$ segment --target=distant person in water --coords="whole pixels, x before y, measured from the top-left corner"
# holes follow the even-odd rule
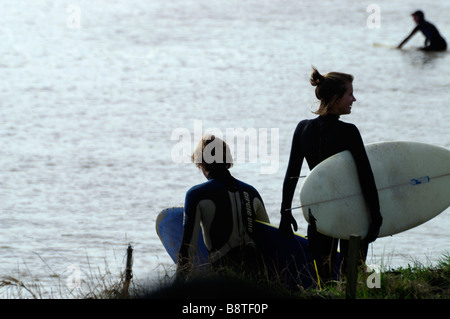
[[[440,34],[436,27],[432,24],[424,19],[424,13],[419,10],[412,14],[413,18],[417,25],[413,30],[398,46],[399,50],[416,32],[421,31],[426,38],[425,41],[425,46],[421,49],[425,51],[443,51],[447,49],[447,44],[444,38]]]

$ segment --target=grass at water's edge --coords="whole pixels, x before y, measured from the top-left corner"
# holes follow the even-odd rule
[[[450,299],[450,255],[444,255],[435,266],[426,267],[419,263],[402,267],[378,272],[365,269],[360,269],[358,276],[356,299]],[[232,272],[227,272],[219,281],[215,276],[210,286],[200,283],[199,287],[202,291],[200,298],[204,296],[215,296],[217,285],[223,283],[238,286],[236,297],[244,296],[249,292],[257,296],[271,298],[318,299],[344,299],[346,295],[346,283],[345,278],[339,281],[330,282],[321,289],[317,288],[304,289],[300,287],[294,290],[290,289],[278,282],[271,280],[254,280]],[[166,289],[162,295],[155,295],[159,297],[183,297],[183,290]],[[192,290],[196,285],[191,285],[186,288],[186,296],[192,296]],[[205,292],[208,287],[212,290]]]
[[[450,299],[450,255],[444,255],[439,261],[437,265],[433,267],[426,267],[418,263],[414,265],[403,268],[402,267],[381,273],[380,280],[381,278],[380,288],[368,288],[366,284],[359,283],[358,288],[358,293],[357,297],[362,298],[366,298],[383,299],[387,298],[392,299]]]
[[[62,292],[53,292],[51,296],[42,292],[43,287],[35,284],[27,284],[12,277],[0,278],[0,294],[4,295],[1,290],[9,290],[5,298],[62,299],[67,298],[77,299],[172,298],[194,297],[193,292],[196,287],[203,293],[197,297],[220,298],[230,296],[234,298],[244,297],[251,292],[253,297],[270,298],[319,299],[344,299],[346,294],[346,284],[345,279],[329,283],[326,287],[305,289],[298,287],[298,289],[290,289],[278,282],[266,279],[250,279],[242,275],[228,271],[220,276],[208,276],[201,279],[184,287],[172,287],[167,272],[164,278],[154,282],[143,284],[133,279],[128,291],[124,294],[124,276],[103,275],[99,277],[91,276],[88,291],[81,294]],[[403,267],[375,272],[361,269],[358,278],[356,299],[450,299],[450,254],[443,256],[436,265],[427,267],[419,263]],[[240,292],[236,296],[236,291]]]
[[[356,299],[450,299],[450,254],[442,257],[436,266],[426,267],[419,263],[377,273],[373,271],[372,272],[360,271],[358,275]],[[326,298],[345,298],[346,289],[345,280],[336,283],[321,290],[312,290],[300,295],[301,298],[307,298],[316,296]]]

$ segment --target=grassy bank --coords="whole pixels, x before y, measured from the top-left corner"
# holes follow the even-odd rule
[[[361,268],[358,275],[356,299],[450,299],[450,255],[444,255],[435,266],[427,267],[419,263],[389,270],[382,270],[378,273],[374,271],[368,271]],[[168,288],[161,288],[161,292],[151,295],[158,298],[177,298],[186,296],[204,298],[222,297],[223,293],[217,293],[217,285],[224,285],[225,294],[229,294],[235,298],[244,297],[248,295],[271,298],[318,299],[344,299],[346,295],[346,279],[329,283],[323,287],[310,289],[288,289],[282,284],[272,280],[251,280],[240,274],[229,272],[219,277],[214,277],[189,284],[184,287]],[[230,291],[231,286],[236,287]]]
[[[358,298],[378,298],[401,299],[446,299],[450,298],[450,256],[448,255],[442,258],[436,267],[428,267],[418,264],[404,268],[400,268],[386,272],[381,274],[381,283],[380,288],[375,288],[369,289],[366,284],[360,281],[358,288]]]
[[[294,290],[288,288],[276,281],[264,279],[252,280],[240,274],[229,272],[220,276],[211,276],[197,280],[183,286],[172,287],[166,283],[171,281],[168,275],[161,279],[150,283],[143,283],[135,279],[127,281],[125,274],[114,275],[110,273],[97,276],[91,274],[86,292],[75,294],[62,284],[60,293],[53,291],[50,296],[44,292],[44,288],[34,283],[26,283],[12,277],[0,278],[0,293],[4,298],[63,299],[68,298],[77,299],[170,298],[230,298],[245,298],[249,296],[256,298],[332,299],[344,299],[346,294],[346,280],[332,282],[321,289],[316,288],[304,290],[300,287]],[[450,255],[444,255],[436,265],[427,267],[419,263],[393,269],[382,269],[379,273],[360,270],[358,278],[356,299],[450,299]]]
[[[359,299],[450,299],[450,256],[446,255],[440,260],[436,266],[426,267],[419,263],[385,271],[381,271],[378,275],[374,272],[359,271],[356,298]],[[298,298],[345,298],[346,284],[344,280],[328,286],[321,290],[316,289],[302,292],[295,294]]]

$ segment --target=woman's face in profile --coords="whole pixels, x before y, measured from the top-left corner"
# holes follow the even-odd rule
[[[347,89],[343,96],[336,102],[331,113],[334,114],[339,115],[350,114],[352,105],[356,100],[356,99],[353,94],[353,88],[352,83],[348,83],[347,85]]]

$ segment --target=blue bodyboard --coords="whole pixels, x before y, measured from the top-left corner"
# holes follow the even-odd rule
[[[277,227],[263,222],[258,221],[255,225],[254,240],[262,254],[268,271],[272,277],[276,277],[281,282],[291,287],[301,286],[307,288],[314,286],[317,281],[317,275],[309,254],[308,243],[308,239],[296,233],[295,237],[290,239],[280,235]],[[173,207],[160,212],[157,218],[156,225],[156,230],[159,237],[170,257],[176,264],[178,254],[182,239],[183,231],[183,207]],[[194,267],[201,267],[208,264],[208,252],[203,240],[202,232],[200,231],[197,251],[194,260]],[[336,276],[332,279],[338,279],[339,267],[339,252],[336,259],[335,270]]]

